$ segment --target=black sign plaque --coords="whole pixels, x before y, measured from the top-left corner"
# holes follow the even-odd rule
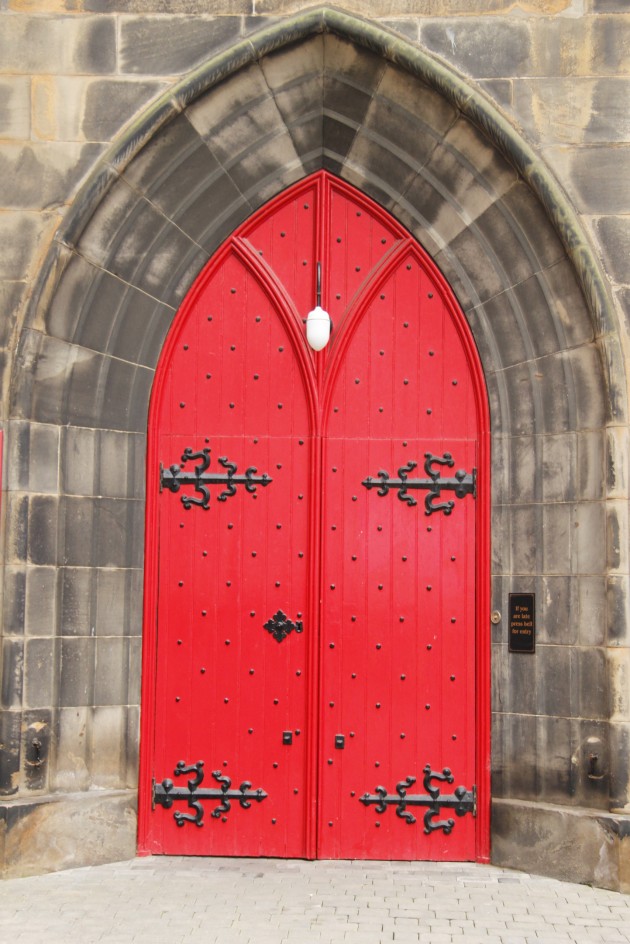
[[[510,593],[509,598],[509,615],[508,627],[510,652],[535,653],[535,595],[531,593]]]

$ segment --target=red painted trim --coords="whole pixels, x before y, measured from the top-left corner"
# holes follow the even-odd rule
[[[316,526],[321,502],[321,416],[326,416],[333,384],[344,352],[357,325],[378,284],[398,262],[402,253],[411,252],[439,286],[466,352],[475,392],[478,438],[476,657],[477,784],[478,795],[476,860],[489,862],[490,844],[490,423],[486,389],[482,366],[468,323],[451,289],[427,253],[392,216],[359,191],[322,170],[295,185],[255,213],[223,245],[200,274],[175,317],[157,366],[149,410],[147,454],[147,502],[145,536],[145,577],[138,843],[138,854],[154,853],[149,838],[154,731],[157,642],[157,568],[159,551],[156,478],[159,465],[154,427],[163,386],[174,347],[187,317],[209,279],[233,251],[244,261],[275,305],[289,335],[302,372],[311,416],[311,433],[314,439],[312,482],[314,499],[311,523],[312,560],[317,561],[310,591],[310,606],[313,613],[319,608],[319,579],[321,571],[321,536]],[[314,356],[306,346],[301,328],[301,316],[273,279],[268,268],[247,242],[248,230],[311,187],[316,183],[320,219],[326,222],[333,192],[345,194],[361,204],[398,235],[401,242],[395,245],[382,263],[345,324],[328,349]],[[309,755],[311,792],[308,798],[307,857],[316,856],[316,825],[318,722],[319,689],[312,685],[308,725],[313,732]],[[327,260],[321,258],[328,243],[327,223],[319,224],[317,234],[318,255],[328,272]],[[312,639],[310,670],[320,677],[318,640]]]

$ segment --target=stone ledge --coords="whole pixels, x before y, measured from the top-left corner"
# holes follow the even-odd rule
[[[91,792],[23,798],[0,803],[0,878],[23,877],[71,868],[108,863],[133,858],[136,854],[136,818],[137,790],[92,791]]]
[[[605,811],[509,799],[493,799],[492,804],[492,844],[491,863],[497,866],[517,869],[562,880],[586,884],[622,892],[630,893],[630,813],[609,813]]]

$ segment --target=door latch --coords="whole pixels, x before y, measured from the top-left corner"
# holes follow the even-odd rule
[[[345,736],[342,734],[336,734],[335,737],[335,749],[343,750],[345,746]]]
[[[293,733],[292,731],[284,731],[282,737],[282,741],[283,745],[292,745]]]

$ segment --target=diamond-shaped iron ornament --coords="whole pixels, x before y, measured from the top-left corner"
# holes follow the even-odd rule
[[[269,632],[278,643],[282,642],[294,629],[297,634],[303,632],[303,625],[302,621],[291,621],[283,611],[279,609],[275,615],[264,624],[264,628]]]

